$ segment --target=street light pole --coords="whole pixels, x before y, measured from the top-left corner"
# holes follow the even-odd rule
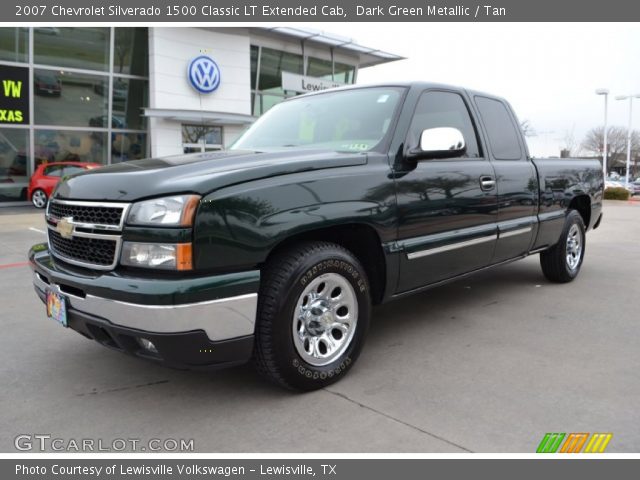
[[[608,149],[608,127],[607,123],[608,105],[608,99],[609,89],[598,89],[594,92],[598,95],[604,95],[604,120],[603,143],[603,165],[602,167],[603,171],[603,175],[606,180],[607,176],[607,171]]]
[[[626,170],[625,180],[625,184],[628,188],[629,184],[629,179],[631,155],[631,150],[632,128],[632,113],[633,97],[629,95],[629,119],[628,124],[627,147]]]
[[[629,185],[629,180],[631,157],[631,152],[632,130],[632,106],[633,98],[640,98],[640,93],[635,95],[631,95],[617,96],[615,100],[629,100],[629,118],[628,122],[627,143],[626,173],[625,178],[625,184],[627,188]]]

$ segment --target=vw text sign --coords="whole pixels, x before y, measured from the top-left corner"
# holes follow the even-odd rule
[[[28,68],[0,65],[0,124],[29,124],[29,74]]]

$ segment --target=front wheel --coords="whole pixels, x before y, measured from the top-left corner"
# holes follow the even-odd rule
[[[322,388],[342,378],[355,362],[363,345],[369,323],[371,304],[369,284],[363,268],[355,256],[341,246],[326,242],[308,242],[274,256],[268,263],[264,271],[259,299],[254,358],[258,371],[270,380],[287,388],[306,391]]]
[[[556,245],[540,254],[540,261],[543,273],[548,280],[558,283],[566,283],[571,281],[576,278],[580,270],[583,260],[585,252],[585,227],[581,216],[576,210],[572,210],[566,215],[565,224],[560,239]]]
[[[32,193],[31,200],[33,205],[37,208],[41,209],[45,207],[47,202],[47,197],[46,193],[42,190],[41,189],[37,189]]]

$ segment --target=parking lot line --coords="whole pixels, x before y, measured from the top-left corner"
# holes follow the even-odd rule
[[[29,230],[39,233],[44,234],[46,234],[46,232],[40,229],[35,228],[33,227],[29,227]]]
[[[5,264],[0,264],[0,269],[5,269],[17,267],[21,267],[29,265],[29,262],[27,261],[25,262],[21,262]]]

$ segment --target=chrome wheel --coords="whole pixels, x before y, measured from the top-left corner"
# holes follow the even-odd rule
[[[47,200],[47,197],[45,193],[41,190],[37,190],[33,192],[32,197],[32,201],[33,205],[37,208],[44,208],[46,204]]]
[[[336,273],[327,273],[316,278],[308,284],[298,299],[293,316],[292,329],[294,345],[298,353],[305,362],[315,366],[322,366],[330,364],[345,352],[352,340],[355,332],[358,318],[358,304],[355,292],[349,281],[341,275]]]
[[[566,263],[570,270],[575,270],[579,266],[581,258],[583,245],[582,237],[582,233],[577,224],[573,224],[569,230],[566,245]]]

